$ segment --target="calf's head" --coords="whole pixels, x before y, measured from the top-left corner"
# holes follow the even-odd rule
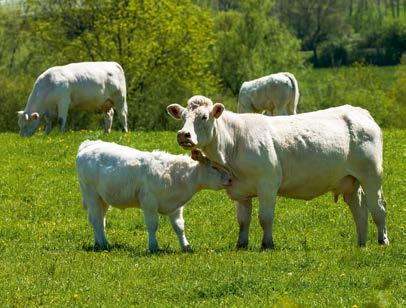
[[[232,184],[232,179],[230,173],[228,172],[222,167],[212,162],[206,157],[203,154],[200,150],[193,149],[191,153],[191,158],[199,162],[198,166],[199,170],[199,176],[201,183],[202,188],[217,190],[224,188]]]
[[[18,119],[18,123],[20,130],[20,135],[24,137],[28,137],[33,135],[36,131],[37,130],[39,125],[40,125],[40,117],[38,113],[36,112],[29,114],[23,111],[18,111],[17,113]]]
[[[188,101],[186,109],[178,104],[172,104],[167,107],[167,111],[174,119],[183,120],[184,124],[183,128],[177,132],[177,138],[178,144],[184,148],[190,149],[197,148],[201,148],[211,143],[215,128],[215,120],[220,117],[225,108],[223,104],[217,103],[213,104],[209,98],[202,96],[193,96]]]

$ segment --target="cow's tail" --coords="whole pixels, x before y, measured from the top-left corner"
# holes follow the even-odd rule
[[[298,103],[300,94],[299,90],[298,83],[295,77],[292,73],[285,72],[284,74],[290,79],[294,88],[294,97],[288,109],[289,110],[289,114],[296,114],[297,108]]]

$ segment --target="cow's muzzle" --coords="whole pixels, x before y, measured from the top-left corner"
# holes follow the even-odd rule
[[[192,140],[190,132],[188,132],[180,130],[177,134],[177,141],[179,145],[185,148],[189,149],[195,147],[196,145]]]

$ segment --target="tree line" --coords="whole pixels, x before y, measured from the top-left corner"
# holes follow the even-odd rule
[[[129,101],[130,127],[137,129],[168,129],[172,124],[165,115],[165,106],[170,103],[181,102],[193,94],[202,93],[215,99],[222,97],[235,97],[242,82],[278,71],[300,71],[311,65],[316,67],[348,65],[357,62],[385,65],[399,63],[406,46],[405,0],[347,0],[343,1],[325,0],[176,0],[24,0],[18,1],[8,0],[0,5],[0,98],[0,130],[15,129],[15,120],[11,115],[15,110],[23,108],[35,78],[48,67],[72,62],[110,60],[120,62],[126,73]],[[77,123],[93,121],[90,115],[80,115],[76,119]]]

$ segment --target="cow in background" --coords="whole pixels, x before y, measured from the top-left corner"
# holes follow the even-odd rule
[[[18,123],[21,136],[30,136],[34,134],[38,128],[43,117],[46,123],[45,133],[47,134],[51,131],[54,124],[59,122],[61,131],[64,131],[69,109],[76,109],[88,111],[101,111],[104,116],[104,128],[105,132],[110,132],[115,108],[124,131],[128,132],[127,121],[126,82],[124,72],[121,66],[115,62],[82,62],[80,63],[74,63],[63,66],[58,66],[50,68],[40,75],[35,82],[24,111],[18,111]]]

